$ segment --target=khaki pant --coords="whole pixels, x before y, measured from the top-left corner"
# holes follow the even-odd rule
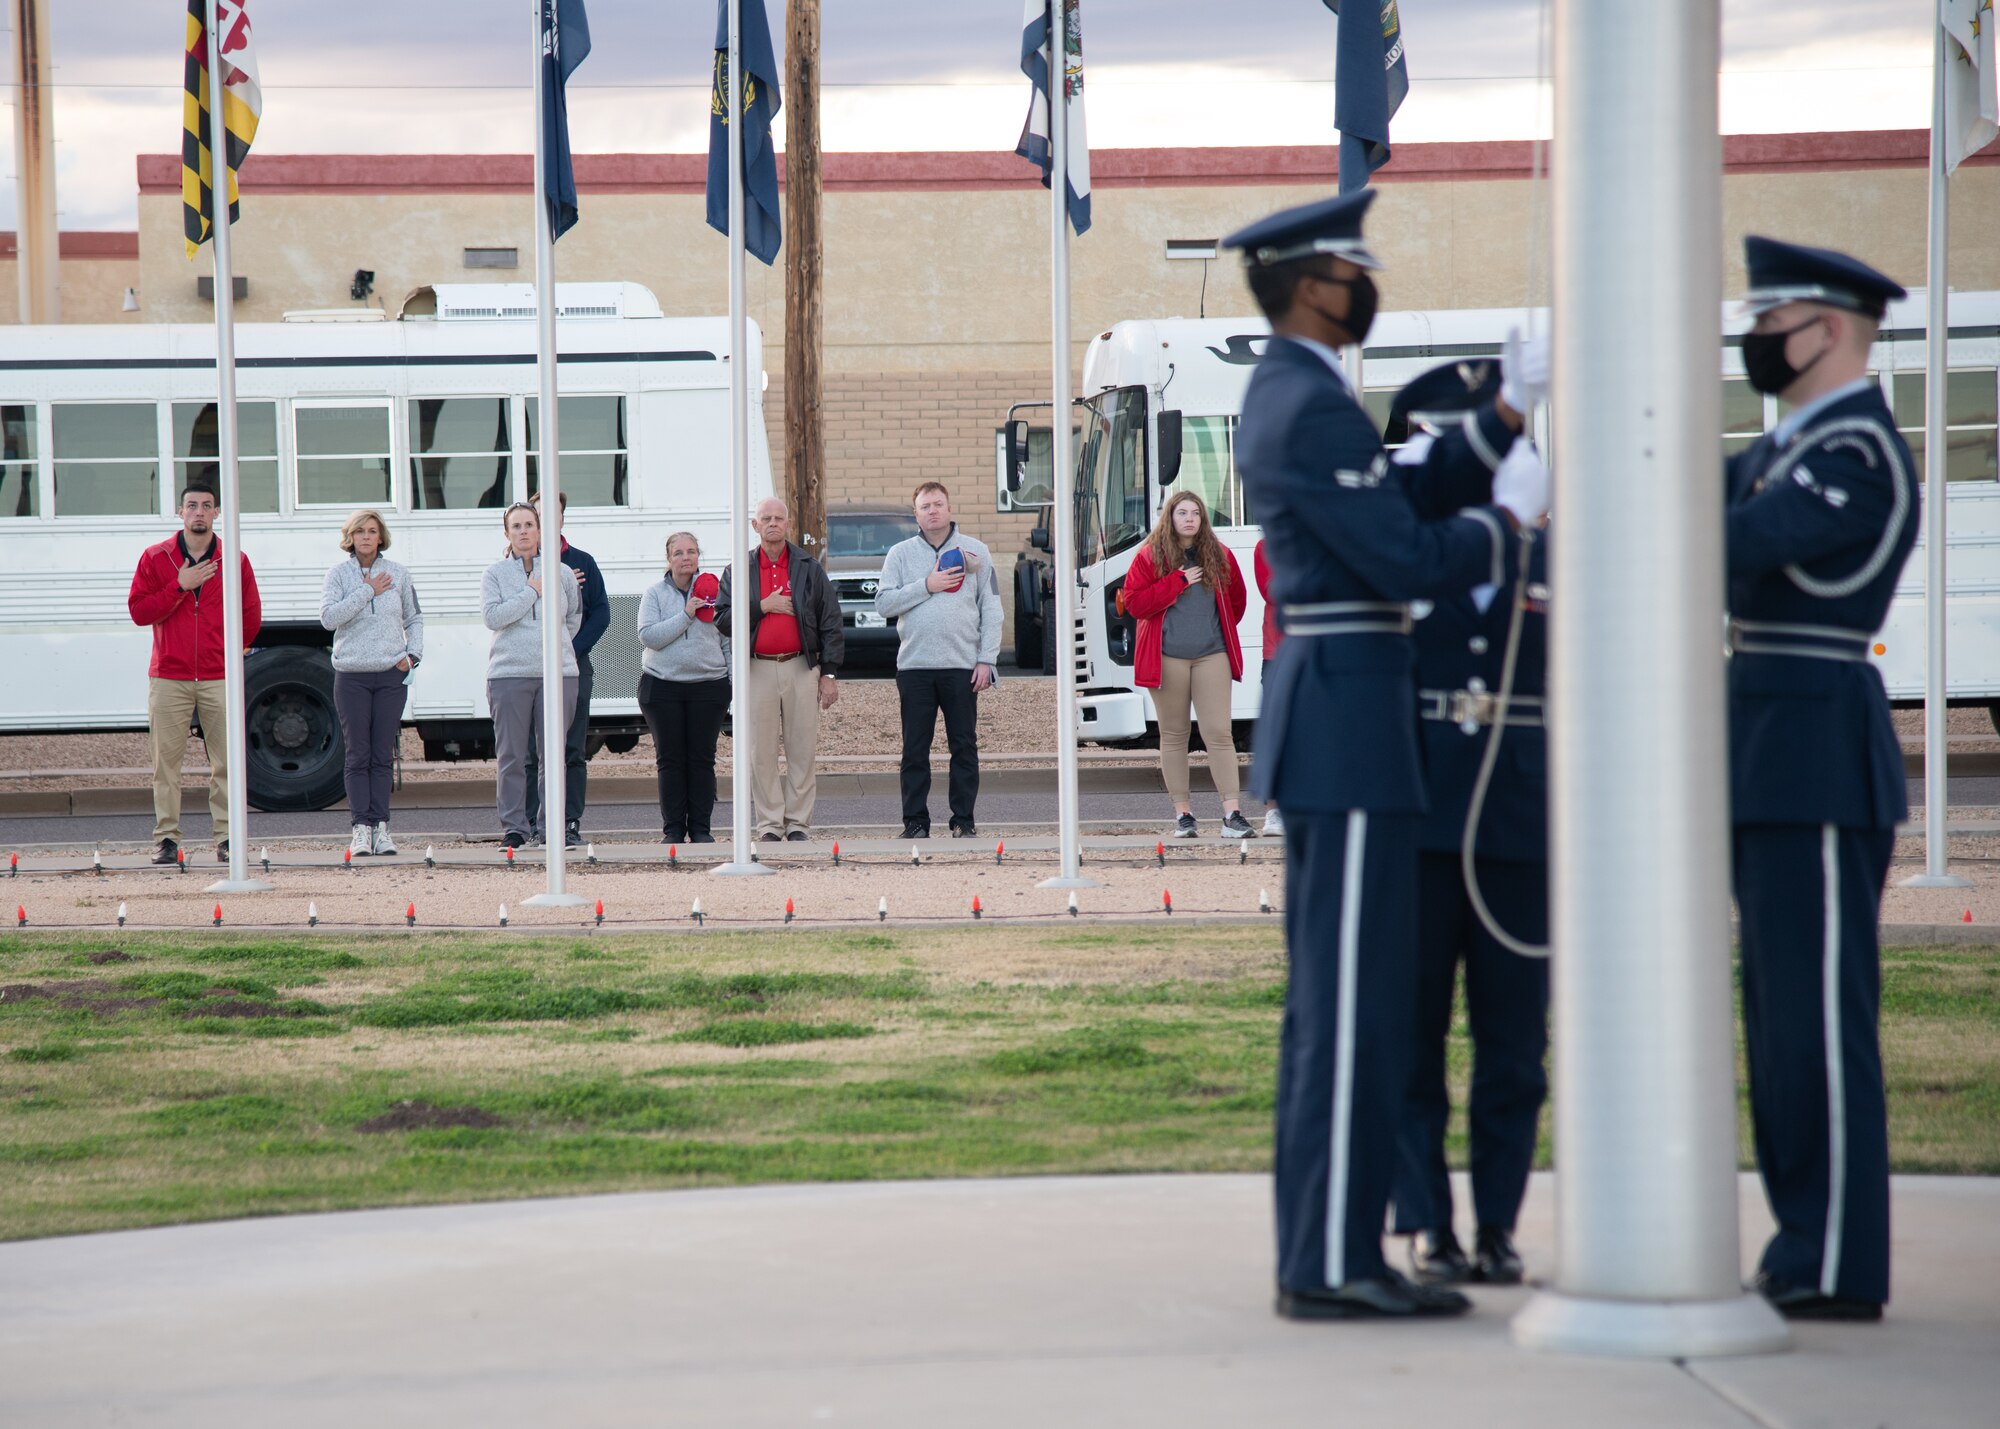
[[[184,681],[152,677],[149,681],[148,710],[153,762],[153,795],[156,818],[153,839],[183,842],[180,817],[182,797],[182,771],[193,716],[198,712],[210,767],[209,804],[214,838],[219,842],[228,837],[229,798],[226,755],[215,743],[226,738],[226,704],[223,680]]]
[[[1163,779],[1171,796],[1178,804],[1189,799],[1189,768],[1190,702],[1208,752],[1210,770],[1216,789],[1225,803],[1237,800],[1239,793],[1239,773],[1231,723],[1232,679],[1227,652],[1216,652],[1193,661],[1163,656],[1160,687],[1153,692],[1159,727]]]
[[[752,722],[752,744],[749,763],[754,837],[809,829],[816,796],[814,761],[820,712],[817,693],[817,673],[802,656],[781,662],[753,657],[749,660],[748,701]],[[778,765],[781,741],[785,762],[782,779]]]

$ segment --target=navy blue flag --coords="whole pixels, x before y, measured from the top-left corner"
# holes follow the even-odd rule
[[[552,237],[557,239],[577,222],[579,210],[568,135],[565,82],[590,52],[590,38],[583,0],[542,0],[541,60],[544,103],[539,119],[542,129],[544,195]]]
[[[1045,189],[1053,185],[1054,160],[1050,108],[1051,53],[1056,43],[1061,46],[1066,143],[1064,157],[1066,180],[1065,205],[1073,231],[1081,236],[1091,224],[1091,190],[1089,154],[1083,99],[1080,0],[1025,0],[1020,67],[1031,80],[1031,103],[1015,153],[1039,165]],[[1058,38],[1052,38],[1053,11],[1062,14]]]
[[[1389,122],[1408,93],[1408,74],[1397,0],[1350,0],[1344,11],[1339,0],[1323,0],[1337,16],[1335,123],[1340,132],[1339,189],[1343,195],[1366,186],[1372,173],[1390,159]]]
[[[777,169],[771,134],[773,120],[782,102],[764,0],[741,0],[740,37],[745,117],[741,129],[745,194],[745,250],[769,266],[775,260],[782,238]],[[718,0],[718,26],[715,44],[706,197],[707,223],[720,232],[728,234],[728,82],[727,61],[729,0]]]

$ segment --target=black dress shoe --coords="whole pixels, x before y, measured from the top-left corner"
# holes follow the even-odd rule
[[[716,842],[714,835],[708,831],[704,830],[689,834],[687,841],[696,844],[711,844]]]
[[[977,833],[975,825],[969,822],[962,823],[954,820],[949,827],[953,838],[969,838],[976,837]]]
[[[905,841],[930,838],[930,831],[927,825],[908,824],[903,828],[900,838]]]
[[[229,841],[225,839],[218,842],[215,851],[218,863],[227,863],[229,859]]]
[[[1448,1226],[1440,1229],[1422,1231],[1412,1237],[1410,1251],[1413,1277],[1420,1283],[1428,1285],[1465,1283],[1473,1278],[1473,1269],[1452,1229]]]
[[[775,843],[783,841],[778,833],[765,833],[759,837],[759,842],[768,843]]]
[[[179,859],[179,846],[174,839],[161,839],[151,862],[156,865],[171,866],[177,864]]]
[[[526,834],[518,832],[508,832],[503,839],[503,848],[522,848],[527,846],[528,839]]]
[[[1476,1234],[1473,1270],[1475,1280],[1483,1283],[1497,1285],[1516,1285],[1521,1283],[1524,1271],[1523,1262],[1513,1244],[1510,1231],[1497,1226],[1480,1226]]]
[[[787,841],[801,842],[809,841],[810,835],[803,829],[792,829],[786,836]]]
[[[1297,1320],[1393,1319],[1453,1316],[1469,1311],[1472,1303],[1466,1296],[1449,1289],[1415,1284],[1391,1269],[1380,1278],[1352,1280],[1333,1290],[1294,1291],[1279,1289],[1275,1309],[1280,1317]]]
[[[1748,1287],[1762,1295],[1781,1316],[1795,1320],[1873,1322],[1882,1319],[1883,1307],[1880,1303],[1827,1295],[1812,1287],[1792,1285],[1760,1271]]]

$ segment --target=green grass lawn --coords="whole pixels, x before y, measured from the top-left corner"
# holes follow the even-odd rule
[[[701,1184],[1076,1172],[1261,1170],[1267,1167],[1284,954],[1273,923],[1242,927],[750,933],[543,939],[477,934],[282,941],[224,934],[130,937],[13,936],[0,950],[0,1237],[11,1238],[252,1214]],[[2000,956],[1990,949],[1927,949],[1886,955],[1884,1025],[1895,1161],[1900,1170],[2000,1173]],[[1450,1054],[1460,1103],[1468,1069],[1461,1016]],[[1462,1112],[1450,1150],[1463,1162]]]

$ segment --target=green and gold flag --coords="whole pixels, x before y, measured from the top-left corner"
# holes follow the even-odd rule
[[[218,33],[223,77],[223,116],[227,136],[228,206],[230,223],[239,217],[237,173],[251,146],[261,114],[261,93],[245,0],[188,0],[182,140],[184,235],[187,256],[191,259],[210,236],[214,213],[213,158],[209,144],[210,92],[206,19],[212,8]]]

